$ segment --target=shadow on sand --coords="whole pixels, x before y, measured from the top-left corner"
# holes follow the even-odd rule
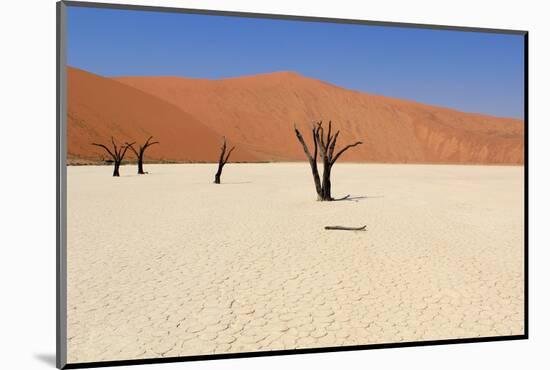
[[[385,196],[349,196],[349,195],[342,198],[338,198],[333,200],[336,201],[349,201],[358,202],[358,201],[366,199],[382,198]]]
[[[226,185],[245,184],[249,184],[253,182],[251,181],[243,181],[241,182],[223,182],[219,185],[227,184]]]

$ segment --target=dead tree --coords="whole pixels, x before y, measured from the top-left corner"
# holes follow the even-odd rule
[[[113,176],[116,177],[120,176],[119,172],[119,168],[122,161],[129,147],[135,143],[126,143],[125,146],[117,146],[115,141],[113,137],[111,137],[112,146],[112,150],[110,149],[104,144],[92,143],[92,145],[100,147],[106,150],[108,154],[112,157],[112,159],[114,166]]]
[[[157,141],[151,142],[152,136],[150,136],[144,144],[139,146],[139,150],[135,149],[132,144],[125,143],[128,145],[128,146],[133,152],[138,160],[138,174],[146,174],[143,169],[143,165],[144,153],[147,148],[152,145],[160,143]]]
[[[227,148],[226,140],[224,136],[223,138],[223,143],[221,147],[221,151],[218,163],[218,167],[217,171],[215,175],[214,183],[216,184],[220,184],[221,182],[221,176],[223,169],[223,168],[228,161],[231,153],[235,148],[235,146],[234,146],[228,151],[227,155],[225,155]]]
[[[319,201],[329,201],[346,199],[349,195],[340,199],[334,199],[331,195],[331,171],[332,167],[341,155],[349,149],[363,143],[360,141],[347,145],[334,154],[336,143],[340,132],[338,130],[333,136],[331,121],[329,123],[327,134],[325,135],[321,120],[312,127],[312,138],[314,146],[314,150],[312,155],[302,135],[298,129],[294,127],[295,132],[298,139],[301,144],[310,164],[315,186]],[[317,156],[320,152],[320,158],[323,163],[323,175],[321,180],[318,169],[317,162]]]

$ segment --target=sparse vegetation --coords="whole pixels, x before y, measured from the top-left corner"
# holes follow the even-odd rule
[[[363,143],[360,141],[347,145],[334,154],[336,144],[340,131],[332,135],[332,125],[330,120],[326,137],[324,134],[324,130],[322,126],[322,121],[318,121],[312,128],[312,136],[314,147],[314,151],[312,155],[302,135],[295,125],[294,129],[297,138],[301,144],[310,164],[317,194],[317,200],[322,201],[330,201],[347,199],[349,195],[343,198],[337,199],[332,198],[331,193],[331,171],[332,167],[342,154],[349,149]],[[323,163],[323,175],[321,180],[318,169],[317,160],[318,152],[320,152],[320,157]]]
[[[118,177],[120,176],[119,169],[121,163],[129,147],[130,147],[135,143],[127,143],[123,146],[117,146],[115,139],[111,136],[112,149],[109,149],[106,145],[97,143],[92,143],[92,145],[100,147],[104,149],[111,157],[114,165],[113,176]]]
[[[232,147],[227,153],[227,155],[225,155],[227,148],[226,138],[224,136],[223,138],[223,143],[221,147],[221,151],[218,163],[218,167],[217,171],[215,175],[214,183],[216,184],[220,184],[221,182],[221,176],[223,169],[223,168],[227,163],[232,152],[235,148],[235,146]]]
[[[144,152],[149,146],[160,143],[157,141],[151,141],[152,137],[154,136],[150,136],[144,144],[139,146],[138,150],[135,149],[132,144],[125,143],[128,145],[128,146],[133,152],[135,154],[138,161],[138,174],[145,174],[148,172],[144,172],[143,167]]]

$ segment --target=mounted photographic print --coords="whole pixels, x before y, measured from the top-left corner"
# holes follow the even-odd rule
[[[527,31],[479,29],[92,3],[60,2],[58,14],[58,368],[68,368],[438,344],[527,338],[526,146],[527,130]]]

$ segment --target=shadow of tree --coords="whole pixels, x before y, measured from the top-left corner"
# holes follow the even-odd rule
[[[342,198],[334,199],[334,201],[349,201],[358,202],[358,201],[366,199],[382,198],[385,196],[353,196],[353,197],[348,195]]]

